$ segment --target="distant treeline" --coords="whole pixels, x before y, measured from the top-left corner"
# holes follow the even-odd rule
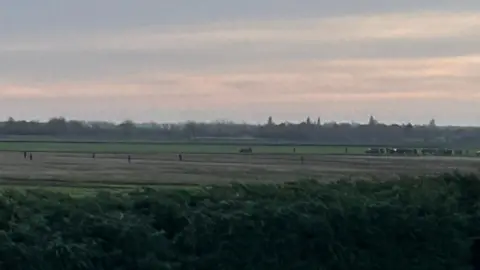
[[[4,122],[0,123],[0,135],[5,139],[11,137],[31,136],[37,138],[64,139],[103,140],[150,140],[154,141],[183,140],[192,140],[211,141],[220,140],[227,141],[232,139],[236,141],[244,140],[246,144],[255,141],[278,143],[330,144],[343,145],[388,145],[478,147],[480,143],[480,127],[437,127],[433,119],[428,125],[397,124],[389,125],[379,123],[372,116],[367,124],[335,123],[321,123],[320,120],[312,121],[308,118],[300,123],[275,123],[270,117],[265,124],[258,125],[228,122],[202,123],[192,122],[169,124],[136,124],[129,120],[119,124],[103,122],[69,121],[62,118],[54,118],[46,122],[26,121],[17,121],[11,118]]]

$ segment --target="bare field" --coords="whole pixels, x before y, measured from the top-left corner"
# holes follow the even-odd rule
[[[382,177],[393,177],[399,174],[432,174],[451,171],[457,169],[463,172],[478,172],[480,168],[480,159],[468,157],[407,157],[328,155],[306,155],[303,165],[300,161],[300,155],[290,154],[193,154],[185,154],[181,163],[176,154],[140,154],[132,155],[132,164],[128,163],[126,154],[98,154],[94,160],[90,154],[70,153],[34,153],[32,161],[24,159],[22,153],[4,152],[0,155],[0,184],[6,185],[47,186],[114,187],[120,188],[132,185],[155,185],[174,186],[183,185],[188,186],[204,184],[219,184],[233,181],[252,182],[267,182],[290,181],[305,178],[332,180],[345,177],[362,178],[371,176]]]

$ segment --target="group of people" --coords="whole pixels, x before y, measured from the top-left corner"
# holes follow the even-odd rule
[[[132,158],[130,154],[127,157],[128,163],[131,163],[132,162]],[[182,154],[178,154],[178,159],[179,161],[183,161],[183,156]],[[95,159],[96,157],[96,153],[92,153],[92,159]],[[30,157],[32,160],[32,157],[30,153]],[[25,159],[26,157],[26,151],[25,153]]]
[[[30,160],[33,160],[33,154],[31,153],[27,153],[25,150],[23,153],[24,159],[28,159],[27,158]],[[128,163],[131,163],[131,155],[128,155],[127,157]],[[92,153],[92,158],[95,159],[96,157],[96,153]]]
[[[31,153],[27,153],[26,151],[22,154],[24,154],[24,159],[30,158],[29,159],[29,160],[33,160],[33,154]],[[180,154],[178,154],[178,159],[179,161],[183,161],[183,156],[180,152]],[[132,161],[131,155],[128,155],[127,157],[128,163],[131,163]],[[304,161],[304,156],[301,156],[300,159],[300,160],[303,165]],[[96,153],[92,153],[92,159],[95,159],[96,157]],[[297,149],[294,149],[294,153],[296,150]]]
[[[24,152],[24,159],[27,159],[28,156],[29,160],[33,160],[33,154],[31,153]]]

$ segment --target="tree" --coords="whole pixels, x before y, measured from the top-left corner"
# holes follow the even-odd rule
[[[135,124],[130,120],[127,120],[123,122],[119,125],[119,127],[122,131],[123,134],[127,136],[131,136],[133,133],[135,128]]]
[[[47,132],[50,132],[57,135],[64,134],[68,131],[67,122],[64,117],[59,117],[57,118],[52,118],[47,122],[46,126]]]
[[[317,126],[321,126],[322,124],[321,123],[321,119],[322,118],[318,117],[316,123]]]
[[[140,140],[155,140],[180,139],[196,137],[232,137],[257,138],[263,140],[285,140],[308,143],[312,142],[330,144],[368,144],[373,142],[384,145],[411,144],[413,139],[430,143],[445,140],[459,148],[469,148],[478,147],[477,143],[480,139],[480,127],[458,128],[454,127],[448,128],[430,128],[437,125],[433,118],[428,125],[415,126],[410,123],[386,125],[377,122],[375,118],[371,116],[368,124],[352,125],[345,123],[338,123],[332,122],[320,123],[320,118],[315,122],[308,118],[297,125],[289,122],[275,124],[270,115],[268,122],[260,125],[228,122],[198,123],[190,122],[185,124],[179,123],[149,124],[136,124],[131,121],[126,121],[120,124],[108,122],[95,122],[69,121],[61,117],[53,118],[46,122],[28,121],[23,120],[19,121],[10,117],[0,124],[0,136],[11,135],[28,135],[49,136],[55,138],[62,138],[73,136],[80,138],[102,140],[107,139],[134,138]]]
[[[373,126],[378,124],[378,121],[372,116],[370,116],[368,124],[369,126]]]
[[[405,131],[407,134],[411,134],[413,131],[414,130],[414,126],[410,123],[408,123],[408,124],[404,126]]]
[[[268,120],[267,125],[270,125],[268,126],[274,125],[273,119],[272,116],[269,116]]]
[[[184,127],[186,135],[189,138],[195,138],[196,134],[196,123],[192,121],[188,121],[185,125]]]
[[[5,131],[7,134],[11,134],[18,133],[17,124],[15,120],[11,117],[10,116],[4,126]]]
[[[435,119],[431,119],[428,125],[429,127],[434,128],[436,127],[436,123]]]
[[[310,117],[307,117],[306,122],[307,125],[311,125],[312,124],[311,119]]]

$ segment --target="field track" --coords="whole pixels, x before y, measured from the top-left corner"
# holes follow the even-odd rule
[[[463,172],[478,172],[480,168],[480,158],[464,157],[398,157],[312,154],[304,155],[305,161],[301,165],[300,158],[301,154],[265,154],[241,155],[237,153],[214,154],[210,153],[184,154],[184,161],[180,162],[177,155],[172,153],[154,153],[132,154],[132,164],[128,163],[126,154],[117,154],[99,153],[94,160],[90,153],[34,153],[32,161],[24,159],[21,152],[0,152],[0,184],[11,186],[67,186],[82,187],[140,185],[183,185],[188,186],[204,184],[224,184],[232,181],[253,182],[277,182],[297,180],[303,178],[310,178],[332,180],[347,177],[356,179],[370,176],[392,178],[399,174],[433,174],[452,171],[457,169]]]

